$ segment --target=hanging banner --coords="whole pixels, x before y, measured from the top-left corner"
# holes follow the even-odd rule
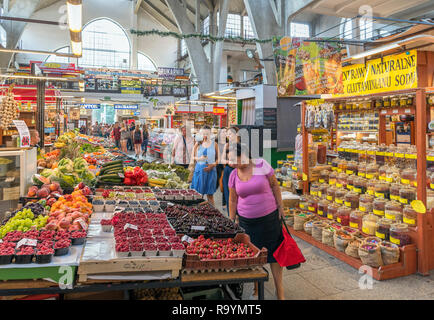
[[[22,120],[13,120],[13,122],[17,129],[19,133],[20,137],[20,147],[30,147],[30,132],[29,132],[27,124]]]
[[[417,50],[411,50],[400,54],[386,56],[382,58],[367,61],[366,64],[359,64],[343,67],[342,71],[344,90],[343,94],[337,96],[351,96],[385,92],[406,89],[417,88]]]
[[[136,104],[132,105],[134,104],[115,104],[114,107],[115,110],[136,110],[138,109],[138,105]]]
[[[301,95],[336,94],[343,92],[341,57],[341,45],[336,42],[322,42],[304,41],[300,38],[280,37],[273,37],[273,48],[277,73],[278,91],[278,97]]]
[[[142,92],[142,82],[138,80],[121,80],[121,93],[124,94],[141,94]]]

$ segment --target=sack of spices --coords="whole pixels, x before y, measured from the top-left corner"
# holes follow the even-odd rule
[[[302,213],[300,213],[294,216],[294,230],[299,231],[305,230],[304,229],[304,223],[307,222],[308,219],[306,214]]]
[[[321,242],[322,240],[322,233],[323,229],[326,225],[324,222],[320,221],[316,221],[312,223],[312,237],[316,240]]]
[[[362,240],[357,238],[354,239],[348,242],[348,244],[345,250],[345,253],[349,256],[359,259],[360,258],[358,252],[358,250],[361,244],[362,244]]]
[[[400,254],[399,246],[390,242],[386,241],[382,241],[380,244],[381,253],[383,262],[384,262],[384,265],[394,264],[399,262]]]
[[[310,235],[312,235],[312,227],[313,221],[308,221],[304,223],[304,231]]]
[[[360,235],[360,231],[357,229],[346,226],[345,226],[341,228],[343,229],[342,230],[346,231],[347,232],[354,237],[358,237]]]
[[[337,230],[334,232],[334,236],[333,238],[334,242],[334,246],[337,250],[341,252],[345,252],[345,250],[350,240],[351,241],[353,238],[354,237],[347,232],[343,230]]]
[[[333,236],[334,238],[334,233],[335,229],[329,226],[327,226],[323,228],[322,235],[322,243],[333,247],[334,245],[334,241]]]
[[[378,245],[383,241],[379,238],[374,236],[370,236],[372,237],[368,237],[364,238],[363,242],[366,243],[370,244],[374,244]]]
[[[287,225],[292,226],[294,225],[294,213],[295,212],[291,211],[285,216],[285,221]]]
[[[358,252],[359,256],[362,261],[363,264],[376,268],[383,266],[383,261],[381,255],[381,250],[379,245],[378,244],[370,243],[366,243],[366,242],[360,245]]]

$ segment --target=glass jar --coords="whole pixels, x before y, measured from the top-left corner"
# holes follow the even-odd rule
[[[348,161],[346,172],[347,175],[351,175],[353,174],[357,175],[358,167],[358,163],[354,161],[350,161],[349,163]]]
[[[362,221],[362,232],[368,235],[374,236],[377,228],[377,221],[379,220],[378,216],[377,216],[373,214],[367,214],[363,216]]]
[[[308,201],[306,197],[301,197],[299,204],[299,208],[302,210],[306,210],[307,212],[308,208]]]
[[[336,220],[337,216],[337,212],[340,207],[342,207],[335,203],[332,203],[328,205],[327,212],[327,218],[330,220]]]
[[[402,212],[402,207],[400,203],[396,201],[392,200],[390,201],[388,201],[385,206],[385,210],[393,211],[397,211]]]
[[[390,185],[390,199],[395,201],[399,201],[400,199],[399,192],[402,187],[402,185],[395,183]]]
[[[391,108],[395,108],[399,106],[399,98],[396,96],[391,96],[390,101],[390,106]]]
[[[370,195],[366,194],[362,195],[361,195],[359,199],[359,210],[363,212],[369,213],[372,212],[373,208],[373,205],[374,197]]]
[[[379,180],[384,181],[385,181],[387,169],[388,169],[388,166],[384,165],[380,167],[379,168],[379,177],[378,175]]]
[[[345,173],[347,168],[347,161],[343,159],[341,159],[338,164],[338,168],[337,172],[340,173]]]
[[[310,187],[310,195],[314,196],[318,196],[319,186],[320,185],[316,183],[312,183]]]
[[[379,198],[375,198],[373,202],[373,213],[376,215],[381,217],[384,216],[385,212],[385,205],[387,200]]]
[[[411,240],[409,232],[408,225],[404,223],[399,223],[395,224],[392,224],[390,230],[390,242],[391,242],[401,247],[407,245],[411,243]]]
[[[417,212],[410,206],[412,205],[405,205],[403,211],[403,222],[407,224],[408,226],[413,227],[417,226]]]
[[[348,176],[347,177],[347,184],[346,186],[348,190],[352,191],[354,187],[354,179],[358,177],[354,175],[350,175]]]
[[[344,205],[349,208],[353,209],[357,209],[359,206],[359,196],[357,193],[353,192],[349,192],[345,195],[344,200]]]
[[[407,185],[413,186],[416,184],[417,180],[417,172],[415,169],[409,168],[408,169],[404,169],[401,173],[401,183]]]
[[[377,225],[377,229],[375,235],[377,237],[383,240],[388,241],[389,241],[390,232],[390,228],[393,223],[393,222],[387,219],[383,218],[383,219],[378,220]]]
[[[366,213],[359,210],[355,210],[350,213],[349,227],[357,229],[362,230],[362,221],[363,217],[365,214]]]
[[[335,172],[331,172],[329,175],[329,182],[328,180],[329,185],[335,185],[336,183],[337,178],[337,174]]]
[[[338,169],[338,164],[340,160],[339,158],[334,158],[332,161],[332,171],[337,171]],[[343,156],[344,151],[339,151],[339,157],[343,157],[344,155]],[[339,147],[339,149],[345,149],[340,147]],[[341,152],[342,154],[342,155],[340,154]]]
[[[379,166],[375,164],[369,164],[366,169],[366,178],[369,179],[375,179],[378,177],[379,171],[378,173]]]
[[[324,199],[319,202],[318,203],[318,208],[317,213],[318,215],[323,217],[327,217],[328,207],[328,206],[332,203]]]
[[[366,193],[370,195],[374,196],[375,192],[375,188],[377,181],[378,180],[368,180],[367,184],[366,185]]]
[[[410,203],[414,200],[416,200],[416,189],[413,187],[405,187],[400,189],[400,203],[403,204],[412,204]]]
[[[320,172],[319,183],[327,183],[329,182],[329,178],[330,172],[329,170],[323,170]]]
[[[399,211],[389,210],[386,209],[385,212],[385,217],[388,221],[389,220],[394,223],[401,223],[403,218],[403,213]]]
[[[345,173],[341,173],[337,175],[336,187],[339,188],[346,188],[347,184],[347,177],[348,177]]]
[[[311,197],[308,201],[308,211],[313,213],[317,213],[318,203],[320,200],[318,197],[314,196],[315,197]]]
[[[323,143],[319,143],[317,146],[317,163],[320,164],[325,164],[326,162],[326,154],[327,148],[325,144]]]
[[[327,195],[327,190],[329,187],[329,185],[324,183],[319,186],[318,196],[321,198],[325,199]]]
[[[385,153],[387,149],[387,147],[385,144],[381,144],[381,145],[377,147],[376,154],[376,164],[379,165],[384,165],[385,163]]]
[[[388,95],[387,97],[384,97],[383,100],[383,104],[384,108],[389,108],[391,105],[391,99]]]
[[[337,189],[336,193],[335,194],[335,203],[340,204],[338,205],[343,205],[345,196],[347,193],[348,192],[344,189]]]
[[[337,188],[332,186],[327,189],[327,194],[326,199],[329,201],[334,202],[335,200],[335,196],[337,189]]]
[[[366,192],[366,183],[367,183],[366,179],[359,177],[355,177],[353,181],[353,191],[359,194],[362,194]]]
[[[399,175],[399,169],[395,167],[388,167],[386,173],[385,181],[389,183],[399,182],[400,173]]]
[[[388,183],[384,182],[379,182],[375,184],[374,190],[374,194],[376,198],[389,199],[390,195],[390,186]]]
[[[366,162],[369,163],[375,163],[376,158],[375,156],[377,148],[376,146],[372,145],[368,145],[366,149],[367,149]]]
[[[359,164],[358,167],[357,174],[360,178],[361,177],[365,178],[366,176],[366,164]]]
[[[399,101],[399,106],[402,107],[407,107],[407,96],[400,96]]]
[[[337,219],[336,217],[337,222],[341,224],[343,226],[349,226],[349,219],[350,217],[351,209],[346,207],[342,207],[337,210]]]

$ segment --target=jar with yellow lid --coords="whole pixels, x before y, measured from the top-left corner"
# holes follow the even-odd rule
[[[378,180],[368,180],[366,186],[366,192],[369,196],[370,195],[374,196],[375,194],[375,188],[377,181]]]
[[[329,185],[324,183],[322,184],[320,184],[318,192],[318,196],[321,198],[326,199],[327,193],[327,189],[328,191]]]
[[[366,178],[369,179],[377,179],[379,172],[379,166],[376,164],[369,164],[366,169]]]
[[[385,180],[386,182],[390,183],[399,182],[400,178],[400,176],[399,169],[395,167],[387,167],[386,175]]]
[[[325,199],[322,200],[318,202],[318,207],[317,214],[322,217],[327,217],[328,207],[331,203],[331,202]]]
[[[411,240],[408,225],[404,223],[395,223],[397,224],[392,224],[390,230],[390,242],[391,242],[401,247],[406,245],[411,244]]]
[[[376,198],[373,202],[373,213],[378,216],[383,217],[385,214],[385,205],[387,201],[386,199]]]
[[[399,107],[399,97],[397,96],[391,96],[390,99],[390,106],[391,108],[395,108]]]
[[[362,194],[366,192],[366,190],[367,180],[363,178],[359,177],[354,177],[353,182],[353,187],[352,191],[357,192],[355,193]]]
[[[376,148],[376,161],[375,161],[377,165],[384,165],[385,163],[385,153],[388,149],[386,145],[384,144],[382,144],[377,147]]]
[[[387,219],[383,218],[377,221],[377,226],[375,236],[383,240],[387,241],[389,240],[390,232],[390,228],[393,223],[393,222]]]
[[[377,182],[375,185],[374,190],[374,194],[376,198],[389,199],[390,195],[390,184],[386,182]]]
[[[318,196],[319,186],[321,186],[317,183],[312,183],[310,187],[310,195],[314,196]]]
[[[352,209],[357,209],[359,206],[359,194],[358,194],[354,192],[349,192],[345,195],[344,200],[344,206]]]
[[[308,211],[312,213],[316,213],[318,208],[318,204],[320,200],[320,198],[316,196],[312,196],[308,201]]]
[[[326,199],[329,201],[334,202],[335,200],[335,194],[337,190],[337,188],[332,186],[328,188],[327,191]]]
[[[350,215],[349,222],[349,227],[357,229],[362,230],[362,221],[363,217],[366,213],[359,210],[353,210]]]
[[[379,217],[373,214],[367,214],[363,216],[362,221],[362,232],[368,235],[375,236],[375,235],[377,228],[377,223],[379,219]]]
[[[365,178],[366,176],[366,167],[367,167],[365,163],[361,164],[358,165],[357,175],[360,177]]]
[[[387,210],[385,212],[385,218],[390,221],[394,223],[401,223],[403,219],[403,213],[399,211]]]
[[[354,179],[358,177],[354,175],[349,175],[347,178],[347,183],[346,188],[351,191],[353,191],[354,185]]]
[[[390,199],[395,201],[399,201],[400,200],[400,196],[399,194],[400,190],[402,187],[402,185],[397,183],[392,183],[390,186]]]
[[[329,176],[331,172],[328,170],[321,170],[319,179],[319,183],[328,183],[329,181]]]
[[[387,202],[386,203],[385,208],[386,212],[387,210],[392,211],[397,211],[402,212],[402,204],[397,201],[392,200]]]
[[[347,161],[345,159],[341,159],[338,164],[338,173],[345,173],[347,168]]]
[[[336,187],[339,188],[346,188],[347,184],[347,178],[348,176],[344,173],[339,173],[337,176]]]
[[[369,213],[372,212],[373,208],[373,204],[374,198],[373,196],[366,194],[364,194],[359,197],[359,209],[360,211]]]
[[[417,172],[416,170],[411,168],[407,168],[407,169],[402,170],[401,175],[401,183],[405,185],[414,186],[417,184]]]
[[[390,108],[391,106],[391,97],[389,96],[387,96],[383,98],[383,107],[386,108]]]
[[[412,204],[410,203],[414,200],[416,200],[416,194],[417,196],[416,190],[414,187],[410,187],[408,186],[400,189],[400,203],[403,204]]]
[[[412,205],[405,205],[403,211],[403,222],[407,224],[408,226],[413,227],[417,226],[417,218],[418,214],[417,213],[411,206]]]
[[[329,185],[336,185],[337,179],[337,173],[332,171],[331,173],[330,171],[329,178],[329,182],[328,180]]]
[[[338,205],[343,205],[344,203],[344,198],[348,191],[342,188],[338,188],[335,193],[335,203],[340,204]]]
[[[350,214],[352,210],[349,208],[345,207],[341,207],[337,210],[337,214],[336,221],[342,225],[343,226],[349,226],[349,222]]]
[[[337,216],[337,212],[338,210],[341,206],[335,203],[332,203],[328,205],[327,212],[327,218],[330,220],[336,220]]]

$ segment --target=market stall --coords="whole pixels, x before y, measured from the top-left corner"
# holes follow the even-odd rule
[[[301,133],[303,137],[303,158],[280,163],[288,177],[288,184],[301,185],[303,193],[296,210],[287,211],[292,223],[291,231],[299,237],[358,269],[364,265],[372,267],[374,278],[381,280],[399,277],[418,272],[425,275],[434,267],[434,237],[432,233],[434,200],[434,194],[431,188],[431,151],[427,149],[427,141],[431,133],[426,130],[431,118],[432,96],[433,89],[429,87],[430,81],[426,69],[432,54],[413,50],[402,54],[387,56],[381,60],[404,64],[411,59],[419,62],[396,71],[396,79],[403,79],[392,90],[387,86],[375,90],[365,84],[378,78],[363,77],[358,93],[348,94],[357,85],[351,82],[344,83],[347,94],[314,101],[303,101],[302,106]],[[319,129],[327,136],[326,143],[320,141],[309,144],[308,134]],[[380,59],[369,60],[366,70],[373,70]],[[347,67],[348,70],[357,69],[356,65]]]

